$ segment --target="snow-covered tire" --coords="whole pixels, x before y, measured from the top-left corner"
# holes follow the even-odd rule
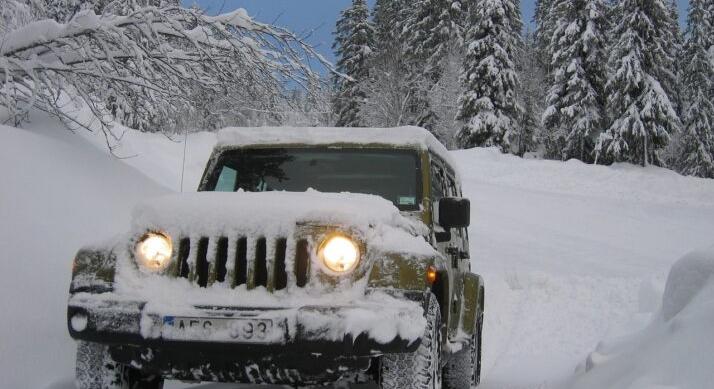
[[[476,343],[475,354],[473,355],[475,368],[473,369],[472,384],[474,386],[479,386],[481,378],[482,358],[482,349],[483,345],[482,341],[483,337],[483,313],[478,322],[478,332],[475,338]]]
[[[77,389],[163,389],[163,379],[160,377],[148,377],[143,375],[138,371],[116,363],[111,358],[107,346],[97,343],[80,341],[78,344],[76,362],[76,385]]]
[[[441,389],[441,352],[442,346],[441,323],[441,316],[438,303],[434,295],[429,294],[430,301],[426,315],[427,325],[418,349],[412,353],[391,354],[382,356],[379,383],[381,389]]]
[[[479,384],[480,380],[481,354],[481,319],[477,324],[477,331],[468,343],[462,347],[462,349],[450,356],[445,367],[443,373],[443,381],[445,389],[468,389]]]

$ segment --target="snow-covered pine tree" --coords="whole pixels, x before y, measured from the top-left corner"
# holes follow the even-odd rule
[[[677,166],[683,174],[714,178],[714,67],[710,61],[708,52],[714,45],[714,0],[691,0],[688,17],[688,39],[685,46],[684,67],[682,77],[686,104],[683,115],[683,131],[681,139],[681,158]]]
[[[661,66],[662,73],[658,75],[663,87],[669,96],[679,116],[681,117],[683,105],[681,93],[682,89],[681,84],[682,68],[678,64],[677,58],[683,53],[684,38],[679,23],[679,15],[676,0],[666,0],[668,9],[667,17],[663,21],[666,29],[663,31],[665,34],[663,41],[666,45],[663,49],[670,53],[671,63],[667,66]]]
[[[360,127],[365,126],[364,116],[361,111],[368,93],[362,88],[364,80],[369,76],[368,59],[372,53],[374,42],[374,29],[369,19],[369,11],[366,0],[353,0],[351,6],[342,12],[341,16],[336,25],[335,42],[333,46],[337,57],[336,69],[350,78],[335,76],[334,80],[337,88],[337,93],[334,103],[334,110],[337,118],[336,125],[342,127]]]
[[[543,126],[548,129],[549,137],[547,152],[549,157],[564,160],[575,158],[585,162],[591,162],[596,141],[603,128],[604,118],[604,88],[606,80],[606,36],[607,32],[606,17],[607,9],[602,0],[555,0],[552,10],[555,24],[548,52],[552,53],[552,77],[546,100],[547,106],[542,118]]]
[[[435,88],[441,88],[448,82],[439,84],[445,72],[449,70],[456,53],[461,51],[464,20],[461,2],[454,0],[417,0],[408,7],[402,9],[402,24],[401,34],[407,67],[413,88],[410,106],[416,120],[415,124],[427,128],[444,142],[448,143],[449,139],[445,139],[449,131],[443,128],[439,128],[443,118],[439,117],[439,108],[431,105],[434,99],[431,95],[436,92]]]
[[[438,78],[444,59],[454,47],[461,46],[463,38],[464,13],[460,1],[448,0],[416,0],[410,7],[406,8],[406,15],[401,34],[406,47],[406,52],[416,61],[420,61],[420,66],[425,76]]]
[[[707,49],[710,62],[712,67],[714,67],[714,44],[713,44]],[[709,1],[709,6],[706,8],[710,11],[709,12],[710,15],[714,15],[714,1]]]
[[[464,64],[464,76],[465,92],[461,98],[458,119],[464,124],[456,136],[462,147],[486,146],[497,146],[504,152],[513,152],[512,135],[519,125],[522,109],[518,102],[517,91],[519,83],[515,60],[522,45],[520,32],[522,25],[519,4],[513,0],[485,0],[477,5],[469,8],[469,28],[466,34],[465,45],[467,49]]]
[[[526,32],[523,38],[524,45],[517,62],[520,81],[520,88],[518,93],[523,109],[522,117],[520,121],[521,125],[514,134],[515,142],[514,154],[521,156],[528,152],[538,151],[540,145],[545,143],[540,118],[544,109],[544,104],[546,93],[545,73],[539,62],[537,42],[534,33]]]
[[[546,74],[549,75],[552,55],[549,51],[550,42],[555,28],[552,8],[555,0],[536,0],[534,16],[534,22],[536,27],[534,37],[536,44],[538,59]]]
[[[438,80],[438,61],[435,57],[435,52],[443,47],[444,39],[441,33],[436,31],[440,15],[440,7],[443,0],[415,0],[409,7],[405,7],[400,10],[401,29],[400,33],[406,66],[404,70],[406,71],[410,80],[409,85],[411,86],[409,106],[410,114],[414,119],[413,124],[420,126],[432,131],[438,118],[429,105],[428,96],[429,90],[434,81]]]
[[[671,29],[667,22],[670,18],[670,9],[666,0],[623,0],[620,5],[621,19],[616,21],[612,36],[615,40],[611,44],[609,65],[610,69],[609,78],[606,86],[607,110],[611,117],[611,123],[608,129],[600,136],[595,151],[597,161],[622,161],[645,165],[652,164],[663,165],[659,153],[668,143],[671,135],[679,131],[680,123],[675,104],[666,90],[668,80],[666,74],[672,74],[674,59],[670,50]]]

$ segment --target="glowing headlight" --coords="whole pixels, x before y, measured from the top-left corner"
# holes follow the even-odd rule
[[[360,252],[356,243],[352,240],[343,236],[334,236],[327,239],[320,245],[319,256],[327,268],[338,273],[343,273],[353,269],[359,260]]]
[[[145,269],[153,271],[159,271],[165,269],[170,262],[172,251],[172,243],[170,238],[165,234],[153,232],[148,232],[137,242],[135,249],[135,256],[139,264]]]

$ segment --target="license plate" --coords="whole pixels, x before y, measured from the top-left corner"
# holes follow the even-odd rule
[[[162,336],[164,339],[222,341],[237,341],[251,343],[269,343],[280,339],[282,335],[274,326],[273,320],[269,319],[227,318],[208,318],[186,317],[164,316]]]

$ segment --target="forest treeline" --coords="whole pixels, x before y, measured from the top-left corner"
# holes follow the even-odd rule
[[[355,0],[343,13],[336,26],[337,69],[351,78],[334,77],[336,93],[332,103],[339,126],[389,126],[409,124],[424,126],[452,148],[495,146],[508,153],[536,155],[552,159],[566,160],[574,158],[589,163],[628,162],[643,165],[652,164],[674,168],[687,175],[714,177],[714,0],[691,0],[686,31],[680,31],[676,6],[672,0],[537,0],[533,32],[524,32],[518,0],[378,0],[371,10],[365,0]]]
[[[196,7],[183,7],[178,0],[0,0],[0,123],[22,126],[37,109],[61,119],[69,128],[102,129],[110,147],[120,139],[116,123],[143,131],[175,132],[236,126],[261,125],[381,127],[417,125],[427,128],[450,148],[495,147],[506,153],[561,160],[576,159],[589,163],[625,162],[669,167],[688,175],[714,178],[714,0],[691,0],[686,27],[682,32],[673,0],[537,0],[533,32],[525,30],[518,0],[377,0],[371,9],[364,0],[354,0],[341,14],[335,28],[336,65],[329,64],[298,35],[279,27],[255,21],[243,9],[213,16]]]

